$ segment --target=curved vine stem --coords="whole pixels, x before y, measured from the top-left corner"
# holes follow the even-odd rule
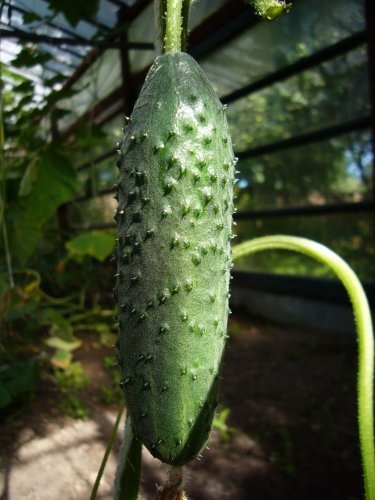
[[[8,234],[7,225],[5,217],[6,193],[5,165],[4,152],[5,139],[3,109],[3,88],[2,71],[0,65],[0,224],[2,231],[3,243],[4,241],[5,258],[9,281],[10,288],[14,288],[15,284],[12,263]],[[5,4],[5,2],[1,0],[0,7],[0,17]]]
[[[102,476],[104,472],[107,461],[114,444],[116,437],[117,432],[119,425],[124,409],[124,404],[122,404],[120,408],[114,425],[111,432],[110,438],[108,442],[106,450],[102,460],[93,488],[90,498],[90,500],[96,500],[99,487]]]
[[[329,267],[341,281],[346,289],[352,304],[358,339],[358,381],[357,379],[359,437],[363,469],[366,500],[375,500],[375,462],[373,416],[373,388],[374,366],[374,342],[371,315],[367,299],[361,284],[355,273],[345,261],[335,253],[323,245],[308,239],[283,235],[275,235],[264,237],[256,238],[233,247],[233,259],[263,251],[281,249],[299,252],[311,257]]]

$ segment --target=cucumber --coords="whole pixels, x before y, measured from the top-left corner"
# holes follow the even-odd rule
[[[206,444],[210,431],[217,401],[220,367],[227,329],[229,272],[231,266],[230,247],[233,205],[234,157],[224,109],[196,61],[186,53],[176,52],[158,56],[149,72],[125,131],[125,135],[120,147],[117,220],[118,224],[116,285],[115,294],[118,304],[119,337],[118,342],[123,391],[135,434],[155,457],[170,465],[183,465],[197,456]]]

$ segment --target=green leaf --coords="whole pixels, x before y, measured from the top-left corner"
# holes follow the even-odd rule
[[[58,350],[71,351],[77,348],[81,345],[81,341],[74,336],[73,332],[73,328],[71,324],[64,316],[54,309],[48,308],[43,311],[41,323],[50,325],[50,336],[46,341],[46,345],[47,345]]]
[[[37,361],[35,358],[24,362],[17,362],[10,365],[3,366],[0,370],[0,389],[2,386],[2,391],[0,391],[0,407],[3,407],[9,404],[15,399],[25,394],[30,393],[36,381],[37,365]]]
[[[110,254],[113,251],[115,243],[113,236],[101,231],[89,231],[74,238],[66,243],[66,247],[71,255],[72,257],[90,256],[95,258],[100,261],[104,261]]]
[[[51,337],[46,340],[46,345],[52,348],[54,348],[61,351],[69,351],[67,352],[77,349],[81,344],[81,342],[77,339],[71,341],[65,340],[59,337]]]
[[[52,88],[54,85],[59,83],[61,84],[65,82],[66,81],[66,77],[63,75],[56,75],[56,76],[49,78],[43,80],[45,86]]]
[[[12,400],[11,396],[10,396],[9,392],[5,386],[1,384],[0,387],[0,408],[4,408],[10,404]]]
[[[75,89],[70,89],[66,88],[68,89],[57,90],[50,93],[46,98],[46,102],[48,107],[50,107],[59,101],[63,99],[69,98],[76,94],[79,91]]]
[[[54,354],[51,359],[51,363],[55,366],[59,368],[61,368],[65,370],[69,368],[72,358],[72,354],[70,351],[63,349],[56,349],[55,353]]]
[[[61,12],[72,26],[76,26],[80,20],[94,17],[98,10],[99,6],[99,0],[48,0],[48,3],[51,9],[56,13]]]
[[[12,62],[12,65],[16,67],[30,67],[34,66],[38,64],[43,65],[50,61],[53,58],[50,54],[43,52],[36,48],[31,46],[28,46],[21,50],[16,57]]]
[[[77,182],[75,171],[67,158],[51,148],[45,152],[43,156],[39,161],[37,166],[38,172],[34,187],[28,202],[28,208],[31,212],[35,221],[41,225],[45,223],[55,212],[60,205],[73,199],[75,195]]]
[[[50,112],[52,121],[57,121],[62,118],[63,118],[68,115],[71,114],[71,110],[60,108],[58,108],[54,107]]]
[[[36,21],[40,21],[41,19],[39,15],[37,13],[33,12],[24,12],[23,17],[23,23],[26,24],[30,24]]]
[[[41,323],[50,325],[50,333],[55,336],[59,336],[67,341],[76,340],[73,334],[73,329],[71,324],[61,313],[56,310],[52,308],[48,308],[43,311],[41,318]]]
[[[14,86],[13,88],[13,92],[24,94],[25,93],[33,93],[34,91],[34,83],[31,81],[30,80],[26,80],[19,84]]]
[[[36,179],[37,175],[36,165],[35,162],[31,162],[27,168],[21,180],[19,192],[19,197],[28,196],[31,192]]]
[[[25,263],[32,253],[42,236],[42,227],[55,213],[59,206],[73,199],[75,195],[77,181],[76,174],[68,158],[50,147],[33,165],[33,172],[29,171],[24,178],[19,194],[23,197],[6,213],[9,214],[9,235],[12,254],[21,263]]]
[[[9,222],[8,227],[11,251],[12,256],[21,264],[26,262],[32,253],[42,236],[42,229],[33,219],[31,214],[21,206],[16,206],[7,211],[7,218]]]
[[[4,204],[3,197],[1,191],[0,192],[0,228],[3,221],[4,209]]]

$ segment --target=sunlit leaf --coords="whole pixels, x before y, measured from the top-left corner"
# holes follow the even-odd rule
[[[69,368],[72,358],[73,357],[71,352],[67,350],[63,349],[56,349],[55,353],[54,354],[51,358],[51,363],[58,368],[61,368],[65,370]]]
[[[101,231],[89,231],[74,238],[66,243],[66,247],[72,256],[83,256],[87,255],[95,258],[103,262],[111,253],[113,251],[115,243],[113,236]]]
[[[77,349],[81,344],[81,342],[77,339],[74,341],[68,341],[63,339],[59,337],[51,337],[46,340],[46,345],[53,348],[67,351],[71,351]]]

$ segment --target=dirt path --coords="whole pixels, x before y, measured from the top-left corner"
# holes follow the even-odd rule
[[[354,338],[297,330],[249,321],[237,316],[231,322],[231,336],[225,358],[221,394],[221,408],[230,408],[227,424],[234,429],[228,433],[215,431],[201,460],[197,460],[188,467],[186,490],[193,500],[353,500],[362,498],[362,483],[357,438],[355,381],[356,361],[356,343]],[[19,420],[16,434],[8,418],[1,428],[0,500],[88,500],[116,414],[115,405],[109,408],[95,403],[91,404],[89,421],[80,421],[58,417],[38,418],[38,405],[55,396],[41,392],[30,405],[30,416]],[[144,451],[141,500],[154,499],[156,484],[160,484],[167,469]],[[109,461],[100,489],[99,499],[111,499],[118,441]],[[101,354],[96,351],[94,357],[81,360],[98,373]],[[14,434],[12,446],[6,438]]]

